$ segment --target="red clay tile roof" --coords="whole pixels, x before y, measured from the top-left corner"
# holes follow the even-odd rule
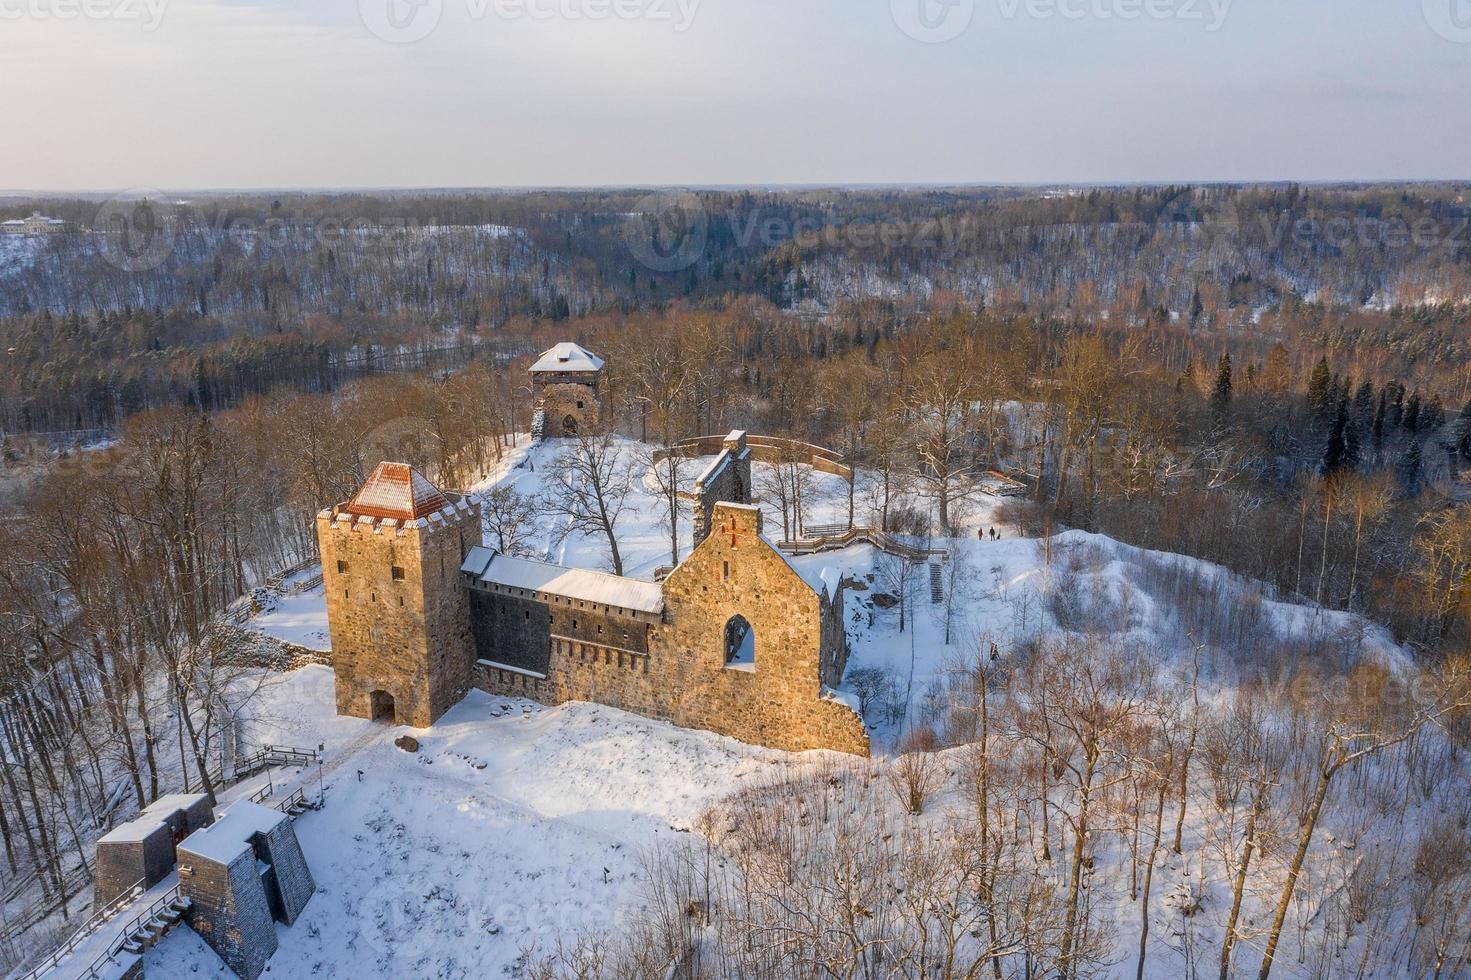
[[[443,493],[409,465],[384,462],[379,465],[360,490],[342,510],[355,516],[412,521],[443,509],[450,504]]]

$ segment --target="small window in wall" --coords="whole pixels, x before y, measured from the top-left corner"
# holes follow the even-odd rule
[[[726,624],[724,632],[724,645],[726,666],[730,669],[752,671],[756,670],[755,653],[755,631],[743,616],[736,615]]]
[[[728,581],[730,577],[730,564],[728,560],[723,562],[723,579]]]
[[[579,400],[576,405],[579,410],[584,409],[585,405],[583,401]]]
[[[336,563],[336,570],[339,575],[344,574],[348,571],[348,562],[339,559]]]
[[[393,581],[404,581],[406,577],[405,568],[398,566],[391,566],[391,576]]]

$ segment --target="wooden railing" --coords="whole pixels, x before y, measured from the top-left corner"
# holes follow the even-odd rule
[[[180,897],[179,885],[175,885],[125,924],[117,938],[82,971],[77,976],[79,980],[100,980],[99,971],[107,964],[112,961],[123,948],[145,924],[179,901]]]
[[[28,972],[11,980],[36,980],[54,968],[81,945],[97,933],[108,922],[138,899],[144,893],[144,878],[116,897],[106,906],[96,913],[62,944]]]
[[[8,943],[56,912],[67,902],[84,890],[94,880],[91,870],[83,865],[62,874],[60,892],[0,928],[0,943]],[[29,880],[34,881],[38,875],[33,873]],[[21,888],[17,888],[14,894],[19,894]]]
[[[803,555],[843,549],[857,543],[869,544],[884,552],[917,564],[935,559],[948,560],[949,551],[941,549],[924,549],[911,546],[888,533],[874,528],[858,526],[838,534],[781,541],[778,546],[784,552],[791,555]]]

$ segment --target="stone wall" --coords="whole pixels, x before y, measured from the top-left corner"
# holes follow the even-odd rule
[[[269,901],[252,848],[247,847],[228,863],[218,861],[181,851],[180,889],[182,897],[192,901],[185,920],[242,980],[257,980],[279,946]]]
[[[265,970],[278,945],[274,922],[293,925],[316,889],[289,817],[270,808],[247,802],[236,802],[213,828],[195,834],[178,846],[180,895],[192,902],[187,921],[212,949],[242,978],[252,980]]]
[[[217,622],[211,626],[212,637],[223,647],[221,662],[232,666],[257,668],[286,673],[311,665],[334,666],[332,652],[313,650],[233,623]]]
[[[551,438],[596,432],[601,428],[603,417],[603,404],[596,385],[596,376],[592,376],[592,380],[586,383],[564,381],[537,383],[535,409],[545,413],[544,436]],[[566,431],[565,422],[569,417],[573,420],[574,430],[570,433]]]
[[[273,917],[288,926],[293,925],[315,892],[315,883],[289,818],[283,818],[271,831],[263,835],[256,843],[257,858],[270,864],[271,870],[264,880]]]
[[[96,908],[103,908],[141,881],[146,889],[160,881],[169,874],[175,864],[175,840],[167,825],[158,824],[135,840],[100,840],[97,845],[95,859]]]
[[[600,642],[586,635],[581,615],[576,635],[561,634],[562,624],[552,628],[546,670],[526,670],[487,658],[476,667],[475,685],[493,695],[528,698],[552,705],[575,700],[604,704],[685,727],[706,729],[756,744],[795,751],[821,748],[867,756],[870,744],[862,720],[845,703],[823,696],[824,665],[846,660],[846,643],[839,654],[831,648],[835,631],[842,631],[840,601],[834,611],[760,534],[760,512],[754,507],[722,504],[715,507],[715,532],[663,584],[666,607],[662,622],[647,626],[647,645]],[[726,666],[725,626],[736,614],[744,617],[756,632],[755,669]],[[561,612],[549,612],[558,623],[567,618]]]
[[[746,432],[735,431],[725,438],[717,458],[697,480],[695,485],[694,542],[696,546],[708,536],[713,525],[713,514],[716,504],[723,502],[741,504],[752,504],[752,491],[751,452],[748,447]]]
[[[843,456],[835,451],[808,443],[776,437],[747,434],[746,441],[754,461],[771,464],[795,461],[807,463],[818,471],[835,475],[847,480],[852,478],[852,469],[843,460]],[[722,451],[726,436],[704,436],[681,441],[673,448],[678,455],[689,457],[699,457],[715,455]],[[662,451],[654,456],[656,460],[662,457]]]
[[[468,688],[474,658],[468,595],[459,580],[459,568],[469,548],[482,539],[478,504],[459,502],[450,517],[435,516],[403,527],[391,520],[354,519],[350,515],[324,512],[317,517],[339,713],[371,719],[390,697],[396,722],[426,728],[462,699]]]
[[[97,842],[95,854],[96,908],[105,906],[140,882],[148,889],[163,880],[176,865],[175,845],[191,833],[213,823],[213,806],[208,796],[201,794],[165,796],[143,810],[138,817],[109,831]]]

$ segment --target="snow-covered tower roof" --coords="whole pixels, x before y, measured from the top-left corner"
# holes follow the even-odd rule
[[[543,353],[531,369],[532,375],[541,374],[574,373],[581,374],[600,372],[606,363],[602,358],[575,343],[560,343]]]
[[[413,521],[445,509],[450,504],[444,494],[421,474],[407,464],[382,462],[375,470],[351,501],[342,508],[344,512],[360,517]]]

